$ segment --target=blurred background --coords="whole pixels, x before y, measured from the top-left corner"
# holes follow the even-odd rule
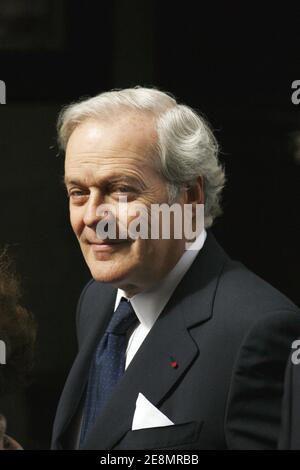
[[[0,399],[0,407],[9,422],[8,432],[27,449],[48,449],[50,444],[51,429],[59,396],[76,352],[75,311],[80,291],[90,276],[69,225],[67,198],[61,181],[63,174],[63,156],[58,154],[55,127],[57,114],[63,105],[84,96],[88,97],[109,89],[139,85],[154,86],[174,94],[179,100],[201,111],[211,123],[221,147],[221,160],[225,165],[228,181],[223,201],[224,214],[215,224],[213,231],[219,241],[232,257],[238,259],[300,305],[299,251],[300,229],[299,214],[300,192],[300,106],[292,103],[292,82],[300,78],[300,5],[285,3],[264,8],[251,2],[251,6],[195,1],[176,2],[148,0],[73,1],[61,0],[0,0],[0,79],[6,83],[6,105],[0,105],[0,156],[1,160],[0,211],[0,246],[9,245],[23,280],[24,303],[36,316],[40,328],[34,380],[29,388]]]

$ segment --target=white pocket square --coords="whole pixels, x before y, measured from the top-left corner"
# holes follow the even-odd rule
[[[136,401],[136,406],[132,424],[132,430],[136,430],[146,428],[159,427],[173,425],[175,424],[168,418],[159,410],[140,392]]]

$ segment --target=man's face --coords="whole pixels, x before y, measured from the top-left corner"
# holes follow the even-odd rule
[[[71,135],[66,149],[65,172],[65,180],[70,202],[70,218],[72,227],[78,239],[85,260],[95,280],[110,283],[125,290],[129,296],[149,287],[167,274],[174,267],[184,250],[184,239],[134,239],[116,240],[100,239],[97,235],[97,225],[101,218],[96,208],[104,204],[111,204],[117,206],[122,214],[122,206],[119,202],[119,197],[127,196],[127,212],[131,214],[130,208],[140,203],[149,208],[151,204],[168,203],[168,193],[165,179],[160,175],[155,166],[155,158],[158,158],[151,149],[151,144],[155,143],[156,135],[153,122],[150,118],[130,114],[118,117],[114,121],[108,122],[88,120],[79,125]],[[128,224],[136,216],[128,215]]]

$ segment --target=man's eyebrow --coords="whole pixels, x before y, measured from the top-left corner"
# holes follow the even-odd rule
[[[72,184],[76,185],[80,185],[82,184],[79,180],[72,178],[70,179],[65,176],[63,176],[61,181],[64,186],[66,186]]]
[[[65,176],[64,175],[61,179],[61,183],[66,189],[69,185],[73,185],[78,186],[82,185],[82,184],[79,179],[73,178],[69,178]]]

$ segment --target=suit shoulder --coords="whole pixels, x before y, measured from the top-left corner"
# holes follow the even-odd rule
[[[225,264],[223,271],[220,277],[214,303],[214,312],[230,312],[230,321],[235,320],[237,325],[247,327],[266,316],[270,316],[274,313],[287,312],[300,314],[300,312],[297,306],[281,292],[246,267],[238,261],[228,260]]]

